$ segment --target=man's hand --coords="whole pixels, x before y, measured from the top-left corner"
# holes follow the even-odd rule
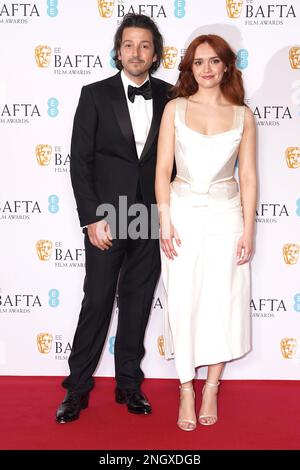
[[[87,230],[89,238],[91,244],[97,247],[103,251],[109,249],[112,245],[112,237],[109,225],[105,219],[100,221],[96,222],[87,226]]]

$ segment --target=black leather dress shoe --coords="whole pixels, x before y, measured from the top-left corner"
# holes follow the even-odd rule
[[[73,421],[79,418],[81,410],[87,408],[89,399],[89,393],[79,395],[78,393],[72,391],[68,391],[63,401],[60,405],[57,410],[56,417],[56,422],[60,423],[64,423]]]
[[[120,404],[126,404],[129,412],[137,414],[151,414],[152,408],[150,404],[144,394],[139,390],[131,390],[121,389],[117,386],[115,393],[116,402]]]

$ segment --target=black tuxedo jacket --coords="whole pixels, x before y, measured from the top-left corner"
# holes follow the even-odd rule
[[[74,119],[71,147],[70,171],[80,222],[82,226],[90,224],[104,218],[96,215],[97,207],[102,203],[112,204],[117,210],[120,195],[127,196],[128,206],[136,201],[137,189],[141,192],[143,202],[148,206],[155,203],[154,185],[158,134],[163,109],[168,100],[167,93],[171,85],[161,80],[150,77],[153,96],[153,117],[149,133],[140,160],[137,154],[131,122],[124,89],[120,73],[112,77],[83,87]]]

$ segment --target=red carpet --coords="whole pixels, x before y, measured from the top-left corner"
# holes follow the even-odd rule
[[[56,408],[64,395],[64,390],[60,388],[61,377],[1,377],[0,381],[1,395],[0,449],[103,449],[107,450],[118,449],[163,449],[167,450],[198,449],[300,449],[300,381],[223,381],[220,388],[219,401],[219,421],[216,425],[207,427],[199,425],[195,432],[182,432],[176,426],[178,399],[178,382],[174,380],[147,379],[144,383],[143,389],[152,403],[154,413],[148,417],[128,414],[126,406],[114,403],[114,381],[110,378],[96,378],[96,386],[91,395],[89,408],[83,411],[79,420],[72,423],[61,425],[55,423],[54,417]],[[197,381],[198,396],[203,381]]]

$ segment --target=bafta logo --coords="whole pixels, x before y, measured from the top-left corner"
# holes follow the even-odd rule
[[[50,145],[44,144],[38,144],[35,149],[36,156],[38,164],[42,166],[46,166],[50,164],[52,152],[52,148]]]
[[[300,69],[300,46],[296,46],[289,49],[289,58],[290,64],[292,69]]]
[[[300,247],[298,244],[294,243],[288,243],[283,246],[283,257],[286,264],[291,265],[295,265],[297,262],[299,257]]]
[[[288,147],[285,152],[286,162],[288,167],[294,169],[299,168],[300,166],[300,147]]]
[[[164,337],[162,335],[157,338],[157,344],[159,353],[161,356],[165,356],[164,341]]]
[[[42,261],[47,261],[50,259],[52,250],[52,242],[49,240],[38,240],[36,244],[36,248],[38,256],[38,258]]]
[[[296,352],[297,348],[297,340],[294,338],[289,338],[285,337],[287,338],[283,338],[280,343],[281,351],[283,358],[288,359],[289,359],[293,358]]]
[[[104,18],[111,18],[113,13],[115,0],[110,1],[98,0],[98,8],[100,16]]]
[[[243,0],[226,0],[226,3],[227,13],[229,17],[235,19],[235,18],[239,18],[241,13],[243,4]]]
[[[39,352],[43,354],[48,354],[51,350],[53,338],[52,334],[46,333],[39,333],[37,336],[37,344]]]
[[[51,58],[51,49],[49,46],[45,45],[40,45],[35,48],[35,56],[36,62],[38,67],[43,68],[45,68],[49,66]]]
[[[177,59],[178,52],[177,48],[171,46],[167,46],[163,48],[163,55],[162,59],[163,67],[167,69],[172,69],[175,67]]]

